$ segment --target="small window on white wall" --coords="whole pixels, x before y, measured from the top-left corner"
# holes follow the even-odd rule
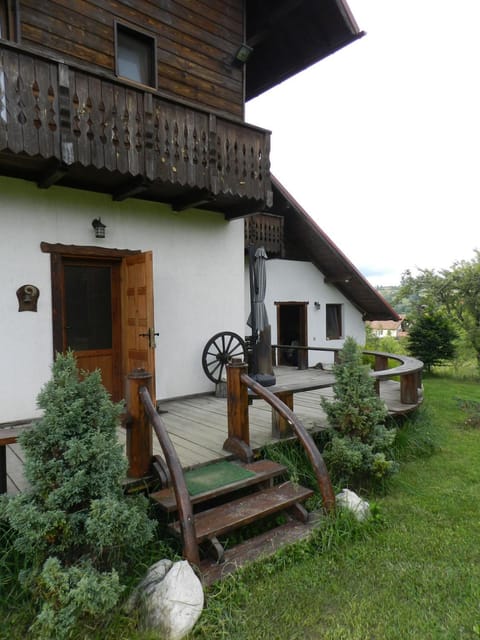
[[[330,340],[339,339],[343,337],[343,328],[342,313],[343,305],[339,304],[326,304],[326,338]]]

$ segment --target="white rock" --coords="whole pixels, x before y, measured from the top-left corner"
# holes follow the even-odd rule
[[[346,488],[336,496],[336,502],[338,506],[351,510],[354,514],[358,521],[363,521],[369,516],[370,512],[369,503],[361,498],[354,492]]]
[[[201,583],[187,561],[174,562],[164,559],[151,566],[144,579],[138,586],[127,604],[127,609],[131,611],[137,606],[141,606],[141,626],[143,630],[158,630],[164,640],[179,640],[189,633],[199,618],[203,609],[204,601],[204,595]]]

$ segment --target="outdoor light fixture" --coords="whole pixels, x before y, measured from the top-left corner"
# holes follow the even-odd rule
[[[95,219],[92,222],[92,226],[94,229],[96,239],[97,238],[105,238],[105,233],[106,225],[101,222],[101,218],[100,217]]]
[[[245,43],[242,43],[238,49],[235,55],[234,61],[238,64],[245,64],[248,60],[253,52],[253,48],[249,46]]]
[[[321,302],[315,301],[314,304],[316,310],[319,310],[321,306],[320,303]]]

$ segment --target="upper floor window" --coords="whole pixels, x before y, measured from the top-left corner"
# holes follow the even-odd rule
[[[343,338],[342,305],[340,304],[326,304],[326,338],[331,340]]]
[[[16,0],[0,0],[0,39],[17,40],[17,4]]]
[[[116,71],[117,75],[151,87],[156,88],[156,47],[154,37],[147,34],[130,28],[120,23],[116,23]]]

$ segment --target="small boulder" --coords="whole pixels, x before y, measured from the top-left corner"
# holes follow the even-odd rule
[[[336,496],[337,506],[351,510],[358,521],[364,521],[370,514],[370,508],[369,503],[361,498],[354,492],[346,488]]]
[[[164,640],[179,640],[189,633],[202,613],[204,602],[203,586],[187,561],[172,562],[166,558],[156,563],[148,570],[147,574],[134,591],[127,604],[127,610],[131,611],[140,606],[140,625],[143,630],[158,630]]]

